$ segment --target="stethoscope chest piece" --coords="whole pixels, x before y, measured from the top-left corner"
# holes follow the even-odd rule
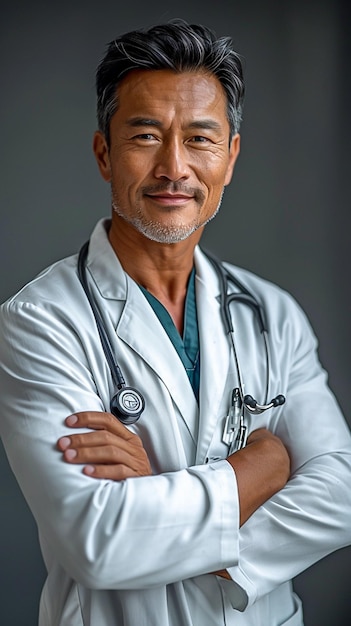
[[[139,418],[145,407],[145,402],[143,397],[134,387],[123,387],[114,394],[111,400],[110,407],[111,413],[120,420],[123,424],[128,425],[135,423]]]

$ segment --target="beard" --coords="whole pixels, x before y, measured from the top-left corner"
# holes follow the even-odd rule
[[[171,215],[174,208],[165,208],[165,212],[169,213],[168,219],[166,224],[161,221],[149,219],[146,216],[140,206],[136,206],[134,211],[131,213],[124,211],[118,199],[118,195],[112,185],[111,189],[112,197],[112,209],[120,217],[148,239],[163,244],[172,244],[177,243],[186,239],[193,233],[200,228],[204,226],[214,218],[219,211],[223,197],[224,189],[222,191],[217,207],[210,217],[203,221],[196,216],[189,222],[183,224],[176,218]],[[199,214],[201,207],[205,201],[205,196],[202,190],[198,189],[190,189],[179,183],[166,183],[148,187],[141,190],[143,195],[149,193],[155,193],[164,191],[181,192],[187,193],[192,196],[199,207]]]

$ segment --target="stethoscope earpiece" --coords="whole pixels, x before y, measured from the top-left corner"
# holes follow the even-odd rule
[[[245,406],[255,409],[257,405],[257,401],[250,395],[248,394],[244,396],[243,401],[245,405]]]
[[[248,394],[243,397],[243,402],[248,411],[254,414],[259,414],[267,410],[281,405],[285,403],[286,399],[284,395],[280,394],[274,398],[268,403],[263,404],[259,404],[251,395]]]
[[[272,403],[274,407],[284,404],[286,400],[285,396],[281,394],[279,394],[276,398],[272,399],[271,403]]]

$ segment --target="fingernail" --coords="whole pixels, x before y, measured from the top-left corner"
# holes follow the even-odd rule
[[[78,419],[78,418],[75,414],[71,415],[66,419],[66,423],[68,426],[72,426],[77,423]]]
[[[83,472],[88,475],[92,475],[95,471],[95,467],[90,465],[88,465],[84,467]]]
[[[65,451],[65,458],[70,461],[71,460],[73,460],[77,455],[77,451],[73,449],[69,449]]]
[[[71,442],[70,438],[68,437],[63,437],[59,440],[60,444],[60,447],[64,450],[70,446]]]

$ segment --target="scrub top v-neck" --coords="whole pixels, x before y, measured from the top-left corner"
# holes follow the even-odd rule
[[[144,288],[139,285],[142,291],[161,323],[179,356],[184,366],[193,389],[195,396],[198,402],[199,396],[200,362],[199,355],[199,340],[195,288],[195,268],[193,268],[189,278],[185,303],[184,322],[183,336],[181,336],[167,310],[160,301]]]

